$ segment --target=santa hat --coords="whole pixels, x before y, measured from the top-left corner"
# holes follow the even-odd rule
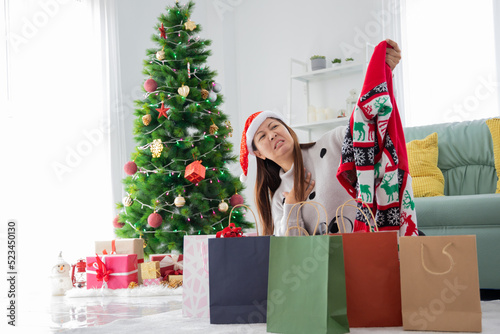
[[[273,118],[278,119],[284,122],[284,118],[281,114],[271,111],[261,111],[255,113],[248,117],[246,121],[244,130],[242,134],[240,150],[240,164],[242,168],[243,172],[240,178],[242,182],[246,181],[248,170],[248,154],[255,155],[253,151],[252,144],[253,138],[258,129],[263,122],[269,117]]]

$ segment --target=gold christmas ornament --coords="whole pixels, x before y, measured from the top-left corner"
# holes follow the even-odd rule
[[[193,31],[197,26],[193,20],[192,22],[189,18],[188,21],[185,23],[184,24],[186,30],[188,30]]]
[[[228,204],[222,200],[222,202],[218,205],[218,209],[219,211],[224,213],[225,212],[228,210]]]
[[[209,91],[205,89],[201,89],[201,96],[203,100],[204,98],[204,100],[208,98],[209,95]]]
[[[225,121],[225,123],[224,123],[226,127],[227,129],[228,127],[229,132],[229,136],[232,137],[233,128],[232,127],[230,121]]]
[[[132,281],[133,282],[130,282],[128,287],[129,289],[133,289],[139,286],[138,285],[136,282]]]
[[[161,153],[163,149],[163,145],[161,141],[161,139],[154,139],[150,147],[151,153],[152,151],[152,156],[153,158],[157,158],[161,156]]]
[[[161,50],[156,53],[156,57],[159,61],[163,61],[165,58],[165,52],[162,50]]]
[[[152,117],[150,114],[147,114],[143,116],[142,119],[144,125],[147,126],[150,124]]]
[[[187,86],[183,84],[182,86],[178,88],[178,91],[179,95],[184,96],[182,97],[187,97],[189,93],[190,89],[189,86]]]
[[[217,125],[213,124],[212,124],[209,129],[209,133],[212,135],[214,135],[217,130],[219,129]]]
[[[133,203],[133,201],[130,195],[129,195],[123,199],[123,203],[126,207],[130,207]]]
[[[175,198],[174,203],[174,205],[177,207],[182,207],[184,206],[186,202],[184,198],[180,195],[179,195]]]

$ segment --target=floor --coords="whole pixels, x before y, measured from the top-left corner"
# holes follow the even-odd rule
[[[134,297],[101,296],[74,298],[49,296],[41,292],[39,296],[30,296],[20,300],[17,320],[18,330],[29,330],[34,333],[118,333],[122,334],[170,329],[175,329],[175,333],[188,333],[203,332],[204,334],[213,333],[266,333],[266,324],[236,325],[210,325],[208,319],[191,319],[182,317],[182,292],[180,288],[175,294],[167,296]],[[482,300],[483,320],[483,333],[500,333],[500,300]],[[395,328],[359,328],[351,329],[351,333],[357,334],[378,333],[409,333],[403,331],[401,327]],[[14,332],[9,327],[7,333]],[[428,332],[411,332],[415,333],[430,333]]]

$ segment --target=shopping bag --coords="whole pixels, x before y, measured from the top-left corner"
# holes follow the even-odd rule
[[[376,219],[367,204],[359,199],[350,199],[337,209],[336,220],[343,239],[344,264],[345,268],[347,304],[347,315],[350,327],[385,327],[402,326],[400,278],[400,269],[398,251],[398,235],[397,231],[383,232],[378,232],[377,224],[373,223],[373,228],[369,228],[367,233],[345,233],[346,229],[343,213],[344,207],[349,206],[356,208],[364,216],[366,221],[370,222],[369,218],[358,206],[350,203],[359,203],[367,209],[374,223]]]
[[[216,235],[196,235],[194,236],[184,236],[183,259],[183,300],[182,311],[184,317],[201,318],[209,318],[209,285],[208,250],[208,240]]]
[[[210,239],[208,243],[209,249],[210,320],[210,324],[233,324],[266,323],[266,310],[268,283],[269,257],[269,236],[255,236],[253,237],[227,237]],[[231,211],[229,218],[235,208],[244,207],[254,214],[246,205],[236,205]]]
[[[476,239],[475,235],[457,235],[453,236],[400,237],[401,282],[402,300],[403,328],[407,330],[481,332],[482,326],[477,258]]]
[[[286,231],[296,228],[304,232],[306,236],[294,236],[270,237],[269,273],[267,311],[267,331],[274,333],[349,333],[349,326],[346,311],[346,297],[342,235],[317,235],[307,236],[307,232],[299,226],[292,226]],[[320,204],[315,202],[303,202],[295,204],[300,206],[297,211],[298,216],[301,207],[307,204]],[[316,229],[319,224],[319,215]]]

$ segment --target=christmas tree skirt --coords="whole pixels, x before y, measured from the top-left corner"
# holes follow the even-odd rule
[[[70,298],[91,297],[100,297],[104,296],[115,297],[136,297],[159,296],[182,295],[183,291],[183,287],[179,287],[174,289],[164,285],[146,286],[141,285],[141,286],[131,289],[84,289],[74,288],[66,292],[65,296]]]

